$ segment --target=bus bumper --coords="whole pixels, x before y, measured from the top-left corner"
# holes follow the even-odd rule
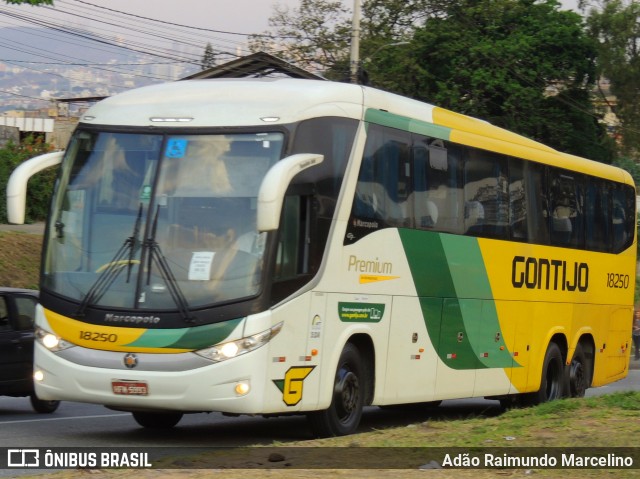
[[[211,411],[242,414],[259,414],[276,411],[265,411],[265,391],[268,345],[246,354],[229,360],[192,369],[176,371],[163,371],[93,367],[77,364],[49,351],[36,342],[34,360],[34,370],[40,378],[35,381],[36,393],[40,399],[83,402],[99,404],[123,410],[173,410],[197,412]],[[154,355],[156,362],[171,363],[173,354]],[[108,352],[116,356],[122,361],[124,353]],[[84,353],[91,354],[91,350],[82,348]]]

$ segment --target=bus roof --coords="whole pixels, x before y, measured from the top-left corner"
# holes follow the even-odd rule
[[[155,85],[127,91],[104,100],[89,109],[81,119],[81,123],[121,126],[229,127],[286,124],[314,117],[335,116],[362,119],[467,145],[494,151],[609,179],[633,185],[632,177],[624,170],[597,162],[558,152],[552,148],[484,121],[394,94],[358,85],[306,79],[228,79],[192,80]]]

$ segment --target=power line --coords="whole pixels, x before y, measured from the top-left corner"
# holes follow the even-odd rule
[[[169,25],[191,29],[193,30],[206,31],[214,33],[243,36],[252,36],[270,38],[294,38],[292,37],[287,37],[275,36],[267,34],[261,34],[245,33],[225,31],[184,25],[166,21],[138,15],[121,11],[98,5],[93,4],[82,0],[73,0],[73,1],[84,4],[89,5],[93,7],[110,11],[125,15]]]

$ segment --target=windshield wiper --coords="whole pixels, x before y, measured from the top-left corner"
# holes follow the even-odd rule
[[[150,283],[151,279],[152,264],[155,264],[159,271],[169,290],[171,296],[184,322],[192,322],[196,319],[190,313],[186,298],[181,290],[175,277],[166,259],[162,253],[159,245],[155,239],[157,228],[159,210],[160,206],[158,205],[154,218],[150,236],[145,241],[143,246],[148,252],[147,277],[147,287]]]
[[[113,257],[112,260],[98,270],[102,269],[98,278],[86,294],[79,306],[76,312],[76,316],[80,317],[84,315],[86,308],[89,304],[93,304],[99,300],[114,282],[122,270],[124,265],[127,265],[127,284],[130,280],[131,270],[134,263],[134,256],[136,248],[140,243],[138,239],[140,229],[143,207],[141,202],[139,208],[132,235],[125,240],[123,244]],[[128,256],[128,259],[123,259]]]

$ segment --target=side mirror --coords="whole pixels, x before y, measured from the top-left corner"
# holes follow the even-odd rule
[[[7,210],[8,222],[12,224],[24,224],[26,205],[26,196],[28,180],[35,174],[44,169],[60,164],[64,155],[64,151],[40,155],[25,161],[15,168],[8,181],[6,189],[7,201]]]
[[[279,161],[269,169],[262,182],[258,193],[257,214],[257,228],[259,232],[273,231],[278,229],[285,193],[291,181],[295,175],[306,169],[319,164],[324,160],[324,156],[319,154],[296,154],[283,159]]]

